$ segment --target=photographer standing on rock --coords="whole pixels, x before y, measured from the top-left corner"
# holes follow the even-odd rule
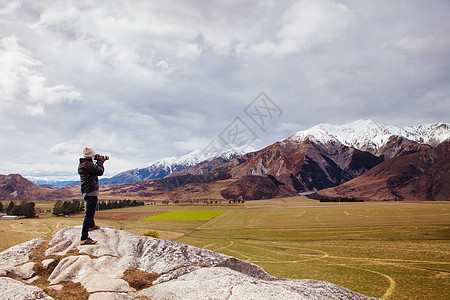
[[[80,158],[80,162],[78,168],[78,174],[80,175],[81,187],[81,192],[86,203],[85,217],[82,228],[81,243],[83,245],[92,245],[98,242],[93,240],[88,236],[88,231],[99,229],[100,226],[95,225],[94,218],[99,192],[98,176],[103,175],[104,171],[103,162],[109,159],[109,157],[96,154],[94,150],[88,147],[83,150],[83,158]]]

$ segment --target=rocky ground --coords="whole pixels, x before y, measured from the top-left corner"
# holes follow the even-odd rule
[[[175,242],[137,235],[124,231],[106,228],[90,232],[90,236],[99,242],[95,245],[79,245],[79,239],[81,232],[81,227],[71,227],[60,230],[49,242],[43,239],[35,239],[8,249],[0,254],[0,293],[3,299],[92,299],[221,299],[373,299],[331,283],[312,280],[279,279],[269,275],[261,268],[251,263],[218,253]]]

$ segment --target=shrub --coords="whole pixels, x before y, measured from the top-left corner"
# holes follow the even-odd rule
[[[150,230],[152,231],[149,231],[143,234],[144,236],[148,236],[156,238],[159,238],[160,237],[158,232],[154,230]]]

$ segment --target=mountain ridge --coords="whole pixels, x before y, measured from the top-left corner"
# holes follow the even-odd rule
[[[102,180],[102,184],[131,183],[154,179],[162,178],[171,175],[172,173],[184,171],[204,162],[215,161],[216,163],[215,167],[219,167],[230,160],[243,154],[242,149],[231,149],[220,152],[208,152],[197,150],[195,150],[185,155],[178,157],[168,157],[156,161],[143,168],[138,168],[122,172],[106,180]]]
[[[418,151],[404,154],[385,161],[376,166],[364,174],[339,186],[318,191],[319,197],[332,198],[354,198],[363,200],[394,201],[399,200],[422,201],[446,201],[450,199],[450,187],[448,183],[450,180],[450,151],[449,153],[450,142],[446,141],[435,148],[423,148]]]
[[[450,140],[449,124],[441,122],[425,125],[401,127],[376,123],[371,120],[359,120],[342,125],[319,124],[307,130],[297,132],[285,139],[276,142],[260,150],[246,153],[227,152],[217,153],[205,153],[195,151],[179,158],[168,158],[154,162],[145,169],[136,169],[120,173],[115,183],[121,183],[122,187],[103,188],[117,196],[121,195],[127,197],[128,193],[136,192],[138,197],[151,196],[165,197],[160,187],[165,181],[152,183],[146,181],[150,178],[167,178],[181,176],[176,182],[178,186],[171,184],[170,190],[187,186],[172,194],[174,199],[184,192],[206,193],[207,190],[212,196],[215,192],[207,187],[210,182],[221,181],[217,186],[222,190],[228,188],[222,180],[229,179],[229,185],[234,181],[241,180],[233,185],[232,192],[222,194],[232,200],[243,199],[255,200],[259,197],[273,197],[284,194],[310,193],[339,186],[359,177],[380,164],[389,168],[389,160],[414,153],[432,151]],[[269,176],[270,180],[261,177],[258,182],[262,189],[245,190],[254,180],[247,175]],[[439,178],[432,177],[440,172],[429,171],[430,180],[421,179],[420,183],[431,185]],[[409,169],[399,169],[386,174],[386,176],[401,176],[395,172],[406,173]],[[273,186],[260,196],[259,191],[266,187],[264,183]],[[138,186],[129,186],[135,182],[143,182]],[[428,174],[424,166],[420,171]],[[101,184],[109,181],[102,179]],[[444,163],[443,168],[449,168]],[[433,195],[438,195],[442,189]],[[64,190],[58,193],[64,194]],[[196,183],[195,187],[190,185]]]
[[[325,144],[330,141],[337,141],[346,146],[370,152],[376,155],[380,154],[379,152],[393,136],[398,136],[422,144],[428,144],[434,147],[450,138],[450,124],[440,122],[415,126],[397,126],[380,123],[369,120],[359,120],[349,123],[341,125],[333,125],[325,123],[319,124],[305,130],[294,133],[288,139],[294,141],[301,141],[307,138],[313,141]]]
[[[362,175],[375,166],[389,159],[410,153],[427,150],[447,142],[450,136],[449,126],[444,123],[438,123],[413,127],[399,127],[388,125],[380,125],[370,120],[360,120],[342,125],[319,124],[307,130],[301,131],[256,152],[242,156],[243,162],[230,166],[231,161],[223,166],[229,166],[231,177],[237,179],[242,178],[247,175],[265,175],[272,176],[287,187],[299,193],[309,193],[341,185]],[[244,197],[245,192],[243,187],[241,193],[233,192],[240,197]],[[429,142],[430,145],[422,142]],[[402,134],[406,136],[397,135]]]
[[[398,151],[392,151],[392,149],[402,147],[411,151],[419,147],[414,142],[421,144],[428,144],[434,147],[443,142],[450,139],[450,123],[440,122],[414,126],[401,126],[387,125],[369,119],[365,120],[361,119],[341,125],[334,125],[326,123],[320,123],[305,130],[299,131],[278,142],[289,140],[293,142],[300,142],[306,139],[327,147],[331,144],[338,142],[348,147],[363,151],[367,151],[377,156],[384,155],[386,159],[399,155]],[[109,178],[101,178],[101,184],[131,183],[170,176],[183,175],[191,173],[199,174],[209,171],[226,163],[234,158],[252,152],[239,149],[234,149],[221,152],[212,152],[196,150],[179,157],[168,157],[158,160],[143,167],[124,171]],[[26,177],[31,181],[39,185],[47,187],[56,187],[80,184],[76,181],[55,182],[51,181],[40,181],[32,177]],[[396,147],[387,143],[398,144]]]
[[[337,142],[345,146],[370,153],[376,156],[382,156],[390,158],[400,154],[405,151],[412,151],[422,147],[416,143],[436,146],[446,140],[450,140],[450,125],[443,122],[414,126],[394,126],[363,119],[341,125],[334,125],[322,123],[305,130],[297,132],[278,142],[300,142],[307,139],[325,148]],[[210,153],[197,150],[180,157],[168,157],[154,162],[143,168],[138,168],[120,173],[107,180],[102,180],[102,184],[129,183],[172,176],[191,174],[199,175],[221,166],[238,157],[253,152],[246,152],[239,149],[236,151],[229,150],[222,152]],[[401,150],[392,151],[393,148]]]

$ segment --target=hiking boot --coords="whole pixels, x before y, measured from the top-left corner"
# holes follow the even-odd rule
[[[92,239],[88,237],[87,239],[83,240],[81,240],[80,244],[83,245],[93,245],[97,243],[97,241],[93,240]]]
[[[100,226],[96,225],[90,228],[89,229],[88,231],[92,231],[95,230],[100,229]]]

